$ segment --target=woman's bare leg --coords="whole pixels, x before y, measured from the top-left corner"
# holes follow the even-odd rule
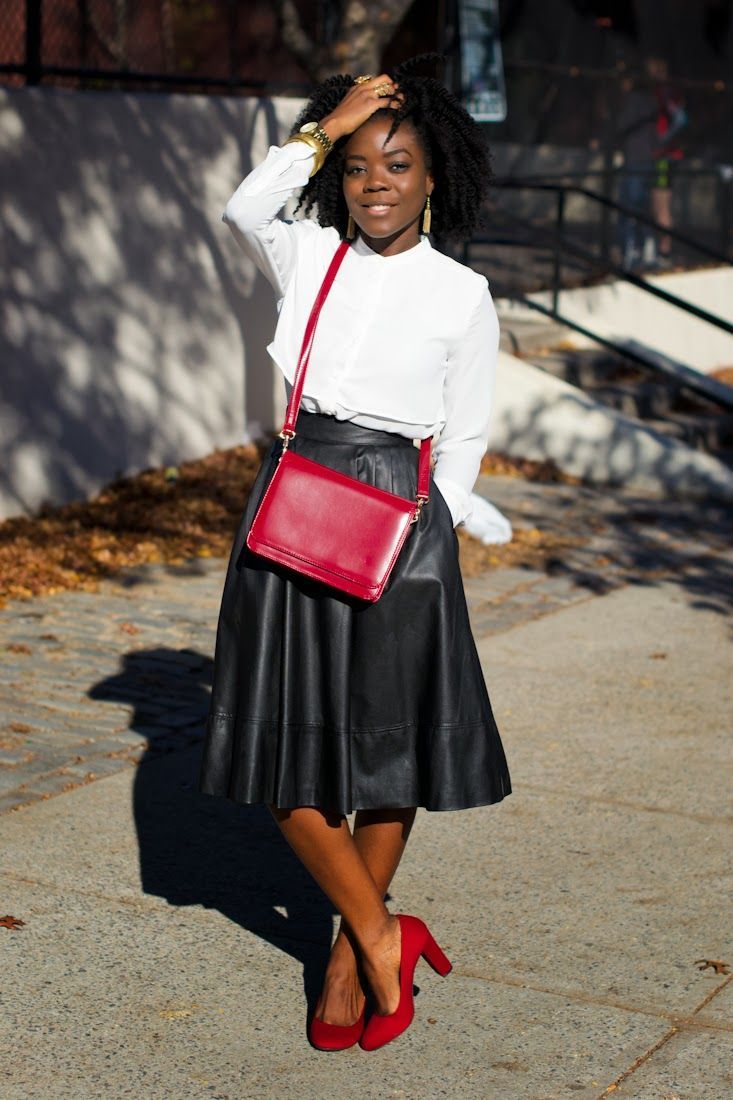
[[[354,823],[354,842],[374,882],[380,897],[384,897],[396,871],[405,848],[416,814],[416,807],[407,808],[357,811]],[[346,919],[342,916],[339,930],[334,943],[325,976],[318,1017],[330,1023],[349,1025],[358,1018],[364,1003],[364,994],[358,971],[357,958],[358,946]]]
[[[344,816],[326,813],[315,807],[302,807],[283,809],[270,805],[270,809],[286,839],[315,880],[327,895],[348,925],[352,944],[358,953],[379,1011],[386,1013],[393,1012],[399,1002],[400,927],[397,920],[386,908],[383,898],[360,853]]]

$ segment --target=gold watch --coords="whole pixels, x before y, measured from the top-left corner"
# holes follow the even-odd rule
[[[326,155],[332,151],[333,143],[326,132],[321,127],[319,121],[308,121],[299,128],[299,134],[310,135],[320,142]]]
[[[285,143],[296,141],[306,144],[312,149],[315,155],[313,167],[310,173],[311,178],[321,168],[327,155],[333,147],[333,143],[326,133],[316,121],[309,121],[299,128],[298,132],[290,136]]]

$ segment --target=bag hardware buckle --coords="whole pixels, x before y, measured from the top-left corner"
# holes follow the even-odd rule
[[[288,448],[290,440],[294,438],[296,433],[293,429],[283,428],[278,434],[283,441],[282,455],[286,452]]]
[[[417,523],[420,517],[421,509],[428,501],[428,497],[421,495],[417,497],[416,509],[410,521],[411,524]]]

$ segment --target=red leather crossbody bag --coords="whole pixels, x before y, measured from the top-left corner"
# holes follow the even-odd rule
[[[250,551],[353,596],[372,602],[381,596],[412,524],[419,520],[420,510],[429,498],[431,437],[422,440],[419,457],[416,500],[410,500],[363,482],[288,450],[289,442],[296,436],[295,425],[319,313],[350,244],[344,240],[334,255],[308,318],[293,386],[282,431],[283,446],[277,466],[259,506],[245,541]]]

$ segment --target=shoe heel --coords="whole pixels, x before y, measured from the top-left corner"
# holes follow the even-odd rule
[[[428,931],[426,942],[422,952],[423,956],[432,968],[441,976],[445,976],[452,970],[452,964],[429,932]]]

